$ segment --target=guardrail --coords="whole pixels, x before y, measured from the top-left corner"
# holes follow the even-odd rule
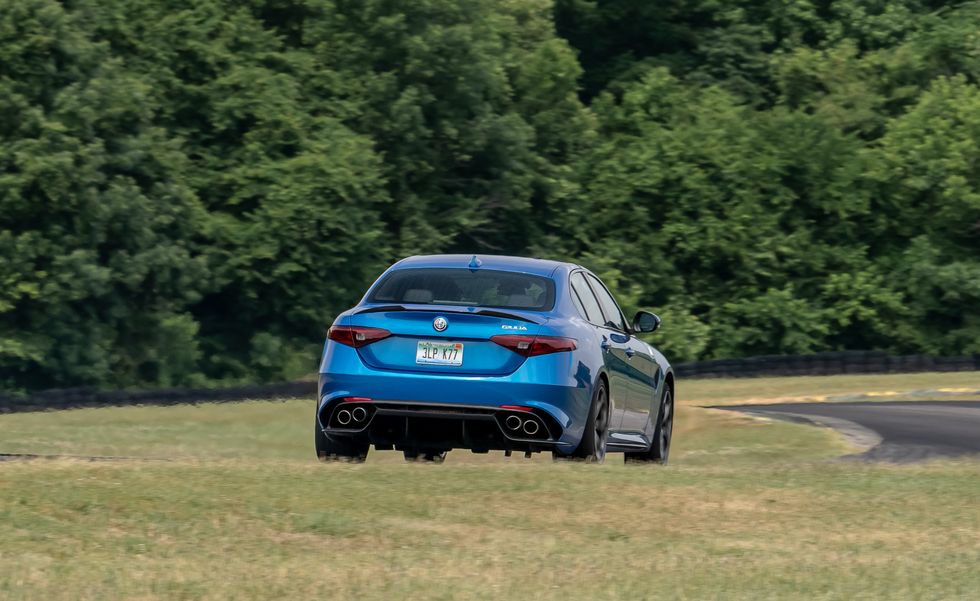
[[[221,402],[234,402],[248,400],[283,400],[293,398],[305,398],[314,399],[316,395],[316,383],[312,381],[292,382],[219,388],[174,388],[143,391],[107,391],[90,388],[55,389],[37,392],[27,396],[10,395],[0,392],[0,413],[70,409],[88,407],[140,405],[156,405],[161,406]]]
[[[923,355],[891,356],[879,351],[843,351],[794,356],[779,355],[675,364],[675,372],[679,378],[734,378],[769,376],[836,375],[845,374],[980,371],[980,355],[953,357],[931,357]],[[0,413],[70,409],[74,408],[137,405],[169,405],[252,400],[281,400],[295,398],[316,398],[316,383],[312,381],[292,382],[219,388],[175,388],[144,391],[106,391],[90,388],[53,389],[22,396],[0,393]]]
[[[922,355],[891,356],[881,351],[843,351],[791,356],[782,355],[760,356],[737,359],[702,361],[675,365],[675,372],[678,377],[697,378],[827,375],[885,373],[943,372],[980,370],[980,355],[949,357],[933,357]]]

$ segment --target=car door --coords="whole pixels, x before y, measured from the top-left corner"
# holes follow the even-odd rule
[[[630,375],[631,387],[624,412],[622,428],[625,432],[641,433],[648,441],[653,434],[653,428],[659,408],[657,393],[657,385],[660,379],[660,367],[653,355],[649,346],[634,335],[631,339],[629,345],[632,355],[630,359]]]
[[[610,359],[610,367],[616,374],[620,381],[619,411],[621,416],[617,429],[621,429],[624,412],[628,408],[630,390],[632,386],[630,371],[631,352],[629,347],[630,335],[623,315],[615,301],[603,283],[594,274],[588,273],[586,277],[598,301],[604,317],[604,335],[603,344]]]
[[[656,365],[648,346],[633,335],[616,300],[604,285],[596,278],[590,275],[589,280],[593,285],[597,298],[608,320],[607,325],[621,332],[618,337],[622,341],[622,369],[627,392],[622,409],[622,420],[619,428],[625,436],[618,441],[625,444],[646,444],[649,439],[647,431],[652,395],[650,384]]]
[[[570,283],[573,295],[573,300],[585,319],[594,326],[602,347],[602,354],[609,383],[610,419],[609,430],[618,430],[622,422],[623,413],[629,392],[629,382],[625,372],[626,343],[628,340],[605,325],[606,320],[600,304],[592,288],[586,279],[585,272],[577,271],[570,276]]]

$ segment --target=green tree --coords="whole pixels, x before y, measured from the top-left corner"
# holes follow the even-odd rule
[[[980,353],[980,238],[980,89],[962,76],[939,78],[908,113],[890,122],[881,143],[867,152],[876,158],[876,168],[867,174],[875,187],[874,210],[880,242],[880,263],[894,275],[897,285],[903,292],[909,308],[906,318],[896,326],[901,346],[936,354]]]
[[[313,369],[324,329],[388,263],[404,255],[425,252],[493,252],[570,258],[593,268],[612,285],[628,310],[652,306],[667,319],[653,339],[675,360],[865,348],[941,354],[978,352],[980,143],[980,2],[950,5],[936,0],[685,1],[663,5],[631,0],[247,0],[0,0],[0,386],[15,388],[85,385],[138,386],[289,378]]]
[[[186,310],[205,290],[208,270],[195,240],[206,214],[184,178],[188,164],[178,141],[153,123],[147,82],[140,74],[129,72],[57,2],[31,0],[0,5],[0,206],[0,279],[7,284],[0,303],[0,385],[33,387],[83,384],[184,383],[194,378],[196,357],[193,338],[197,326]],[[180,344],[180,353],[158,353],[154,349],[163,339]]]
[[[689,347],[712,357],[778,352],[792,353],[876,345],[886,336],[884,315],[896,310],[893,291],[886,289],[865,299],[874,308],[868,313],[847,311],[847,328],[829,329],[827,324],[843,315],[841,306],[850,300],[836,295],[828,277],[835,273],[852,273],[873,281],[880,281],[861,233],[873,223],[868,196],[860,178],[865,166],[860,139],[842,133],[819,117],[781,110],[757,112],[719,88],[695,89],[658,68],[618,96],[604,95],[594,105],[602,124],[603,139],[590,162],[588,196],[596,216],[588,239],[597,241],[588,251],[615,260],[613,266],[642,287],[639,303],[689,315],[681,321],[710,326],[708,343]]]
[[[344,122],[373,139],[384,151],[384,168],[393,208],[385,216],[399,255],[448,249],[515,252],[524,247],[541,222],[534,215],[562,199],[573,185],[566,160],[579,149],[582,132],[589,127],[588,116],[575,94],[580,70],[567,44],[554,36],[548,2],[502,2],[431,0],[402,4],[371,0],[364,2],[316,3],[317,9],[304,30],[304,41],[322,64],[337,72],[348,92],[340,94],[323,86],[321,94],[341,103],[356,96],[359,110]]]

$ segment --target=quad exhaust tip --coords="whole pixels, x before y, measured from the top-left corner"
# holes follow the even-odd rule
[[[342,425],[346,425],[350,423],[353,417],[350,411],[343,409],[338,412],[337,417],[337,421]]]
[[[509,430],[514,431],[518,431],[521,427],[522,423],[521,418],[515,415],[511,415],[506,418],[505,424]]]
[[[356,422],[363,422],[367,417],[367,410],[363,407],[355,407],[351,412],[352,419]]]
[[[539,430],[539,426],[536,420],[530,419],[523,422],[523,430],[525,434],[534,436]]]

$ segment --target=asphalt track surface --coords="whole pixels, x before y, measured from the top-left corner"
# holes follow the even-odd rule
[[[904,402],[849,402],[721,406],[712,408],[739,411],[754,415],[800,423],[807,423],[833,428],[849,439],[868,450],[847,458],[905,463],[928,459],[980,455],[980,401],[908,401]]]

